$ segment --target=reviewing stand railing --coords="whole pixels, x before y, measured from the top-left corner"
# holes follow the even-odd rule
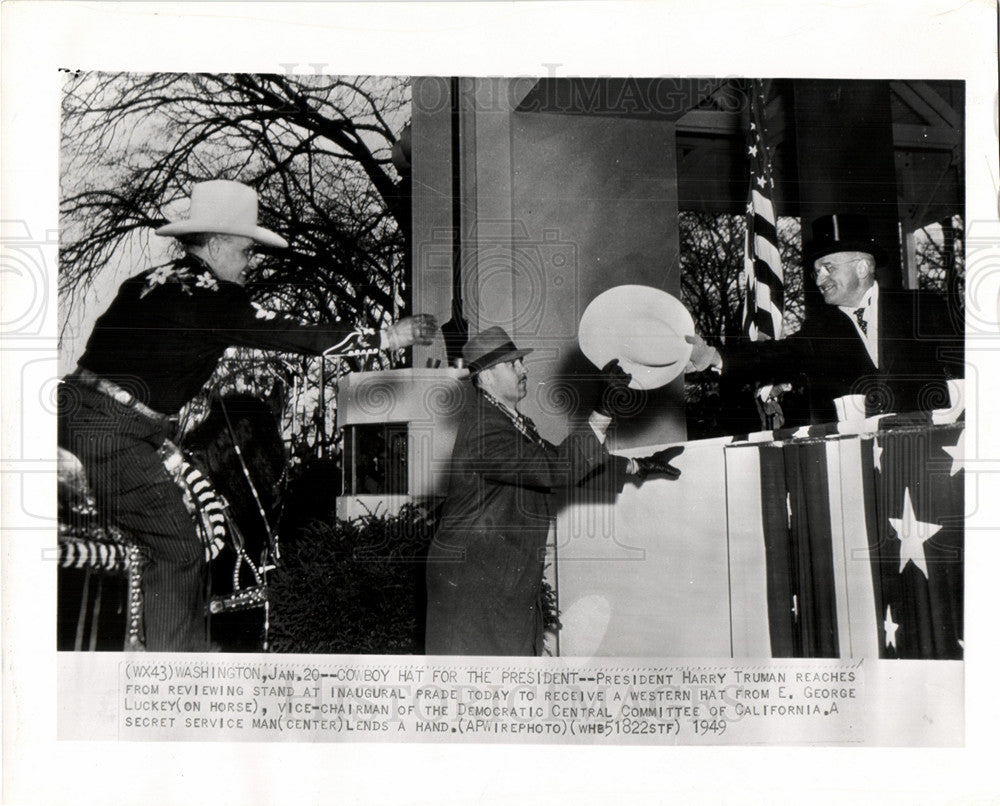
[[[674,462],[684,473],[678,481],[649,479],[639,487],[628,485],[613,504],[575,504],[559,515],[557,579],[563,627],[560,637],[561,655],[657,657],[787,657],[962,658],[964,529],[961,412],[949,410],[925,414],[901,415],[781,432],[768,432],[685,443],[685,452]]]

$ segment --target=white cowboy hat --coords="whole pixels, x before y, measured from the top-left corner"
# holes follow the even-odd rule
[[[622,368],[633,376],[629,386],[636,389],[654,389],[667,384],[683,372],[692,351],[692,345],[685,340],[685,335],[695,335],[694,324],[689,312],[677,298],[659,289],[637,285],[621,285],[603,292],[589,304],[580,321],[578,337],[581,350],[596,367],[603,367],[613,359],[618,359]]]
[[[198,233],[216,233],[248,237],[260,243],[274,247],[285,248],[289,245],[286,240],[275,233],[257,225],[258,205],[257,193],[250,187],[236,181],[224,180],[212,180],[195,184],[192,188],[188,218],[170,223],[155,230],[156,235],[171,236]]]

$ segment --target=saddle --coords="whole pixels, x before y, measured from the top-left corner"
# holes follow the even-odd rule
[[[144,647],[143,623],[142,572],[147,561],[143,548],[131,539],[127,533],[101,516],[88,484],[84,467],[75,455],[60,447],[58,454],[58,562],[60,568],[81,570],[102,575],[126,577],[127,612],[125,649],[140,650]],[[204,547],[206,564],[216,559],[227,544],[232,547],[236,557],[233,573],[233,592],[210,597],[207,610],[213,614],[265,606],[267,591],[260,571],[249,558],[243,546],[243,540],[229,513],[228,504],[209,479],[180,448],[167,440],[159,452],[164,466],[182,492],[184,502],[196,525],[196,531]],[[249,568],[255,584],[242,588],[240,581],[240,568],[244,565]]]

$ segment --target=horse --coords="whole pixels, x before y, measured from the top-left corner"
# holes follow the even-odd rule
[[[273,568],[278,549],[272,523],[276,524],[286,466],[284,446],[274,414],[268,405],[247,393],[213,397],[206,418],[181,437],[179,448],[168,442],[161,452],[165,466],[181,488],[204,543],[212,581],[208,612],[210,639],[214,648],[233,651],[252,651],[266,648],[267,615],[266,588],[267,572]],[[141,572],[144,559],[142,549],[96,511],[79,461],[60,449],[59,488],[59,649],[85,649],[141,649]]]

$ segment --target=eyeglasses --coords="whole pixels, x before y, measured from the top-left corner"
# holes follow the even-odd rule
[[[242,247],[238,248],[236,252],[249,261],[261,254],[258,250],[259,244],[252,241]],[[222,243],[231,245],[235,247],[243,238],[240,236],[234,236],[221,234],[219,235],[213,235],[211,239]]]
[[[820,272],[824,271],[828,274],[832,274],[836,269],[856,263],[863,259],[859,257],[839,262],[825,261],[814,267],[811,274],[815,278],[819,276]]]

